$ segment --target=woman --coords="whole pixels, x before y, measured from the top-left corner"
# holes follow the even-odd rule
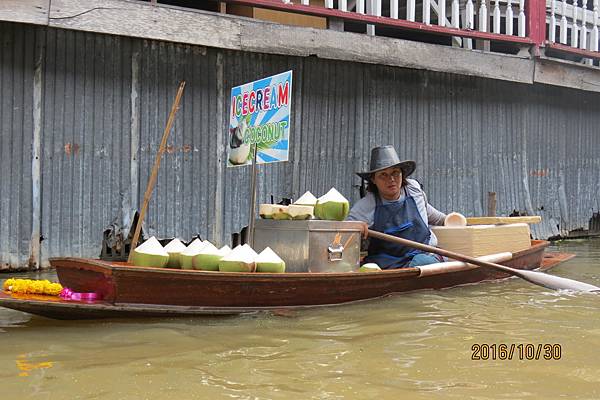
[[[414,161],[401,161],[392,145],[372,148],[370,163],[370,171],[357,173],[362,178],[368,181],[368,193],[351,208],[348,220],[364,222],[364,232],[370,229],[433,246],[437,245],[437,239],[428,226],[433,225],[443,225],[446,215],[428,204],[426,196],[418,182],[407,178],[414,172],[416,165]],[[442,261],[442,258],[436,255],[371,237],[365,262],[377,263],[383,269],[390,269],[425,265]]]

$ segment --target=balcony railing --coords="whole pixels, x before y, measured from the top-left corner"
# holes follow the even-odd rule
[[[403,37],[419,41],[419,35],[425,33],[440,40],[458,47],[514,53],[518,51],[530,50],[535,56],[545,52],[547,56],[558,57],[597,66],[600,56],[598,50],[599,0],[400,0],[220,0],[224,3],[316,16],[326,18],[330,28],[365,32],[370,35],[381,35]],[[437,39],[427,39],[433,42]]]
[[[599,43],[598,26],[600,22],[599,17],[599,0],[568,0],[557,1],[555,0],[547,0],[547,19],[548,27],[547,31],[548,47],[553,50],[557,50],[565,53],[584,57],[585,64],[592,65],[594,57],[588,58],[584,56],[594,55],[598,56]]]

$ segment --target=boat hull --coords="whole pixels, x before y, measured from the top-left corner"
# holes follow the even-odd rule
[[[431,276],[419,277],[419,268],[408,268],[371,273],[297,273],[279,274],[257,273],[229,273],[136,267],[124,264],[74,258],[56,258],[50,260],[58,275],[61,284],[77,292],[97,292],[107,302],[113,304],[143,304],[214,307],[261,307],[306,306],[336,304],[379,297],[391,294],[426,289],[437,289],[508,277],[504,272],[480,268]],[[535,269],[541,267],[546,242],[535,242],[531,248],[516,254],[506,265],[521,269]]]
[[[504,273],[493,269],[479,268],[420,277],[418,268],[413,268],[367,273],[296,273],[278,274],[254,273],[227,273],[136,267],[125,264],[78,258],[55,258],[50,260],[58,275],[61,284],[76,292],[96,292],[102,297],[101,301],[88,302],[63,300],[46,296],[21,296],[0,293],[0,306],[58,319],[76,319],[130,317],[155,317],[201,315],[223,315],[279,309],[297,309],[345,304],[406,292],[427,289],[439,289],[509,277]],[[548,242],[533,241],[530,249],[515,254],[513,259],[503,264],[520,269],[547,269],[571,257],[565,254],[543,255]]]

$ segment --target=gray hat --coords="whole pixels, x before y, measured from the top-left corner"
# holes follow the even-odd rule
[[[366,172],[357,172],[357,175],[366,180],[368,180],[373,173],[392,167],[400,166],[404,178],[405,178],[412,174],[416,167],[415,161],[409,160],[401,161],[398,156],[393,146],[388,145],[373,148],[371,151],[370,164],[370,170]]]

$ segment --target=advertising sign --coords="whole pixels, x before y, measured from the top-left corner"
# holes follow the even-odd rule
[[[263,164],[284,161],[288,161],[290,130],[290,115],[292,92],[292,70],[235,87],[231,91],[231,99],[230,120],[227,153],[227,166],[251,165],[253,161],[252,145],[256,144],[257,152],[257,164]]]

